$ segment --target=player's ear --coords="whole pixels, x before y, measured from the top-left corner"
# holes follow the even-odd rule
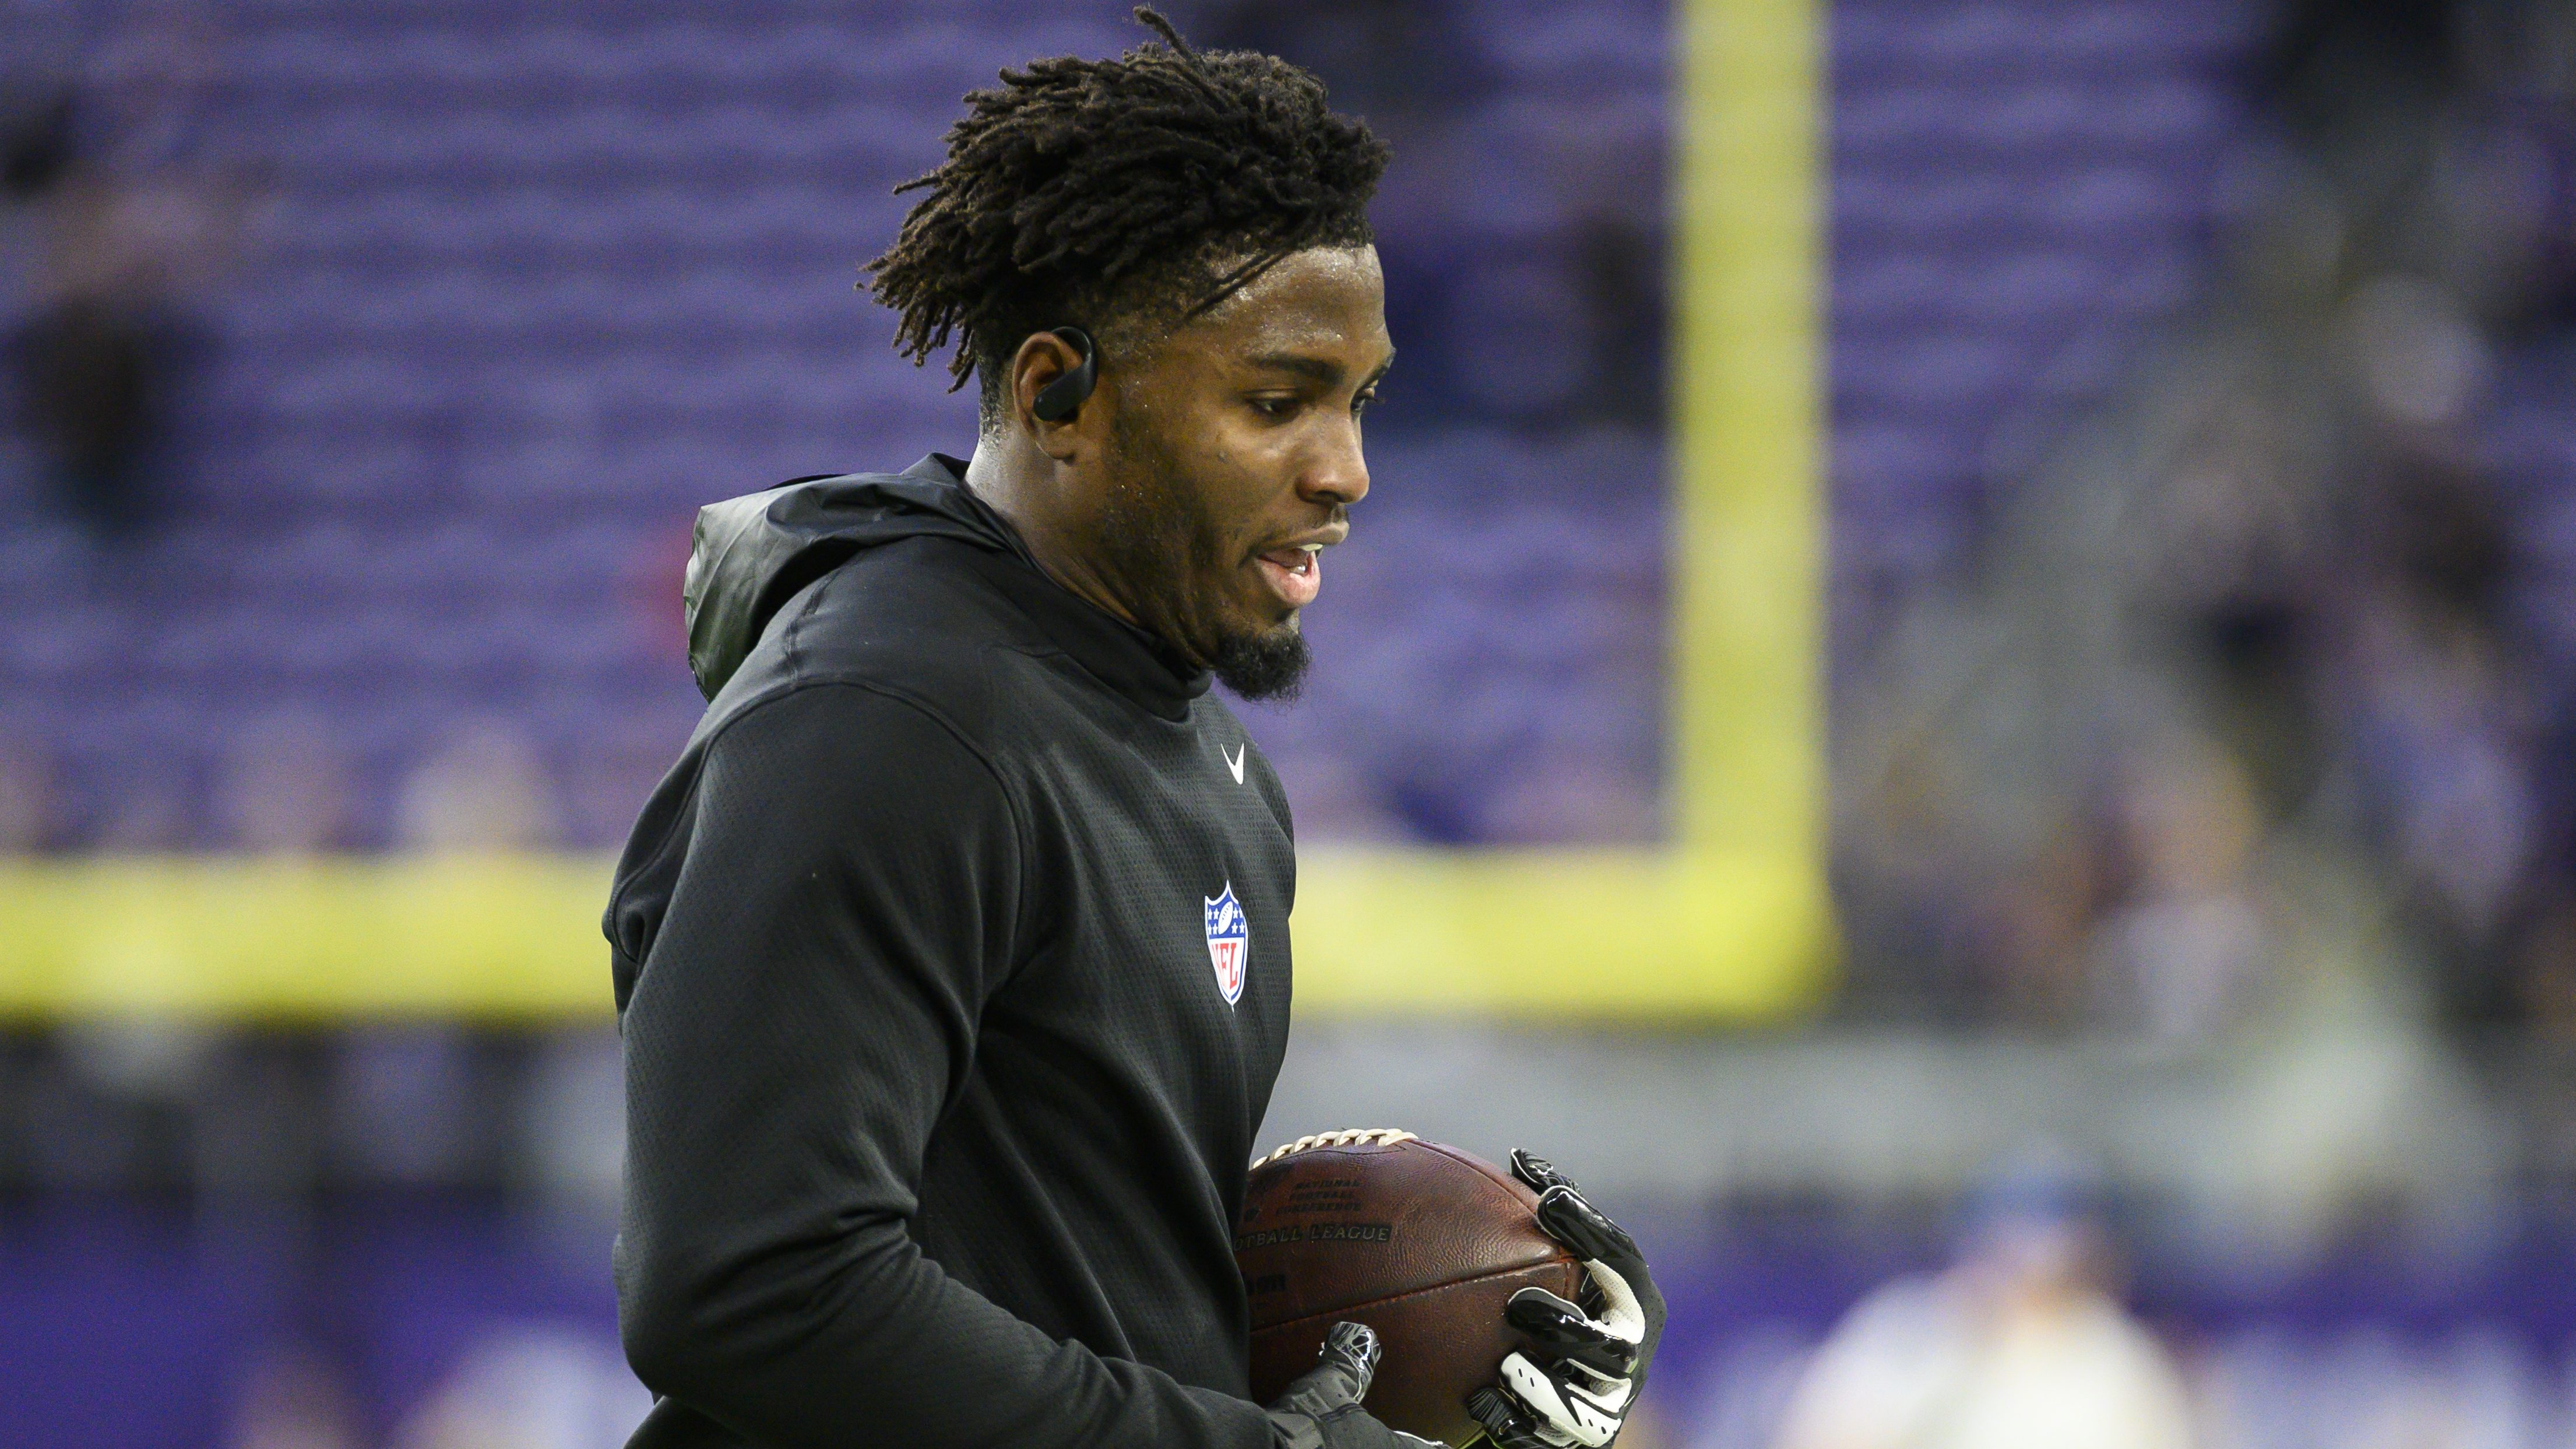
[[[1014,355],[1008,375],[1008,395],[1013,415],[1048,455],[1060,461],[1069,461],[1078,449],[1084,415],[1100,411],[1085,407],[1097,379],[1097,352],[1091,338],[1079,328],[1065,327],[1029,335]]]

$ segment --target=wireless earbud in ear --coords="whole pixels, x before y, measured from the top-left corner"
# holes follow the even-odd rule
[[[1097,374],[1096,348],[1091,338],[1079,327],[1066,326],[1052,329],[1052,334],[1075,348],[1079,355],[1079,364],[1041,389],[1032,403],[1032,412],[1040,421],[1055,422],[1071,417],[1094,390]]]

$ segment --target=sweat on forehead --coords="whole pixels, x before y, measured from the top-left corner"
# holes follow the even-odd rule
[[[1134,367],[1158,356],[1191,366],[1250,366],[1305,375],[1324,386],[1381,372],[1394,353],[1385,328],[1382,281],[1373,248],[1312,247],[1288,256],[1254,282],[1217,305],[1124,354]]]
[[[1381,285],[1378,260],[1373,245],[1364,242],[1319,245],[1261,259],[1261,268],[1224,292],[1210,296],[1190,308],[1186,319],[1233,322],[1249,319],[1283,319],[1309,309],[1322,293],[1374,289]]]

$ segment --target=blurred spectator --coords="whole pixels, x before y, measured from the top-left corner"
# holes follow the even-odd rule
[[[63,1070],[37,1077],[26,1126],[28,1163],[38,1181],[53,1188],[176,1187],[189,1183],[196,1163],[195,1123],[221,1062],[223,1034],[196,1022],[177,1019],[127,1018],[85,1021],[65,1027],[56,1035]]]
[[[122,542],[150,520],[156,503],[149,467],[164,436],[171,400],[170,366],[177,348],[174,331],[142,297],[119,286],[65,291],[26,323],[15,342],[21,369],[22,423],[48,461],[60,501],[72,518],[101,542]],[[71,246],[102,240],[94,227],[80,227]]]
[[[142,855],[167,854],[193,845],[197,834],[187,762],[162,759],[128,774],[86,831],[83,843],[100,853]]]
[[[2544,1039],[2561,1046],[2576,1044],[2576,900],[2563,893],[2541,905],[2523,942],[2516,977],[2521,1009]]]
[[[558,755],[565,805],[564,843],[585,849],[618,846],[633,826],[650,792],[677,757],[693,722],[676,711],[667,711],[660,723],[634,718],[586,731],[570,750]]]
[[[285,1349],[261,1354],[254,1360],[237,1392],[229,1449],[358,1449],[364,1444],[359,1407],[340,1374],[320,1356],[308,1351]]]
[[[2253,897],[2249,873],[2262,822],[2250,788],[2232,758],[2207,745],[2167,751],[2132,770],[2115,805],[2118,854],[2135,878],[2123,902],[2105,912],[2087,949],[2098,1021],[2104,1026],[2124,1026],[2172,1043],[2216,1035],[2239,1013],[2275,954]]]
[[[531,742],[523,732],[499,722],[488,721],[463,727],[418,767],[404,785],[398,805],[397,840],[402,848],[432,851],[527,850],[552,843],[560,836],[552,785]]]
[[[64,178],[73,158],[73,102],[69,95],[58,95],[23,106],[0,118],[0,196],[20,203],[46,195]]]
[[[191,1183],[199,1192],[236,1201],[273,1200],[315,1188],[322,1180],[327,1164],[322,1091],[310,1064],[315,1053],[238,1030],[225,1033],[220,1051],[193,1099]]]
[[[1663,427],[1668,386],[1664,351],[1668,307],[1663,283],[1664,247],[1661,212],[1636,208],[1634,200],[1647,186],[1602,185],[1603,173],[1595,173],[1594,211],[1578,229],[1572,247],[1574,277],[1585,299],[1590,342],[1584,411],[1601,422],[1655,429]],[[1637,156],[1630,147],[1618,158],[1631,167],[1660,167],[1662,156]],[[1605,174],[1615,178],[1621,168],[1610,166]],[[1651,180],[1629,176],[1625,182]]]
[[[393,1449],[619,1449],[652,1406],[651,1395],[635,1382],[613,1342],[548,1326],[497,1329],[469,1348],[462,1361],[406,1419],[391,1441]]]
[[[0,736],[0,856],[33,854],[52,844],[56,822],[53,777],[49,755],[33,746]]]
[[[352,1029],[332,1042],[333,1147],[346,1170],[360,1182],[433,1186],[474,1179],[490,1154],[481,1098],[484,1090],[470,1035],[456,1023],[427,1023]]]
[[[2169,1354],[2114,1298],[2105,1285],[2105,1247],[2098,1229],[2066,1205],[2043,1197],[2006,1204],[1981,1225],[1961,1262],[1937,1276],[1902,1278],[1877,1290],[1852,1309],[1810,1361],[1786,1411],[1776,1449],[2188,1449],[2194,1440],[2184,1385]]]
[[[256,854],[312,855],[346,844],[350,788],[347,762],[327,721],[318,717],[285,714],[262,721],[235,737],[224,763],[215,802],[222,838],[232,848]]]
[[[621,1189],[625,1127],[623,1059],[617,1034],[610,1030],[575,1029],[553,1033],[538,1042],[521,1107],[522,1168],[542,1200],[595,1215],[603,1221],[613,1219]]]
[[[214,47],[189,18],[175,11],[148,15],[126,32],[130,45],[109,54],[88,94],[57,96],[14,127],[6,163],[9,196],[34,214],[42,239],[31,293],[10,343],[18,379],[19,425],[45,464],[58,502],[69,517],[100,543],[126,543],[158,516],[166,490],[160,478],[187,374],[203,340],[189,295],[221,268],[234,230],[240,188],[185,162],[195,106],[210,77]]]
[[[0,32],[6,32],[10,44],[0,48],[0,202],[17,202],[42,193],[62,177],[73,155],[76,107],[71,80],[80,46],[80,26],[67,7],[36,0],[0,0]]]

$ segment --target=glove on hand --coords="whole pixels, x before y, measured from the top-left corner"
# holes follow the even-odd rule
[[[1507,1321],[1542,1345],[1552,1362],[1544,1367],[1518,1351],[1503,1360],[1500,1385],[1476,1389],[1466,1404],[1496,1449],[1599,1449],[1616,1438],[1641,1386],[1665,1323],[1666,1305],[1631,1237],[1591,1206],[1576,1187],[1546,1161],[1516,1149],[1509,1162],[1512,1174],[1541,1195],[1536,1211],[1541,1228],[1585,1262],[1591,1289],[1601,1300],[1598,1317],[1544,1289],[1532,1287],[1515,1292],[1506,1308]]]
[[[1388,1428],[1360,1407],[1381,1358],[1381,1346],[1373,1330],[1356,1322],[1341,1322],[1329,1330],[1316,1367],[1291,1383],[1280,1399],[1267,1409],[1279,1449],[1444,1449],[1433,1442]]]

